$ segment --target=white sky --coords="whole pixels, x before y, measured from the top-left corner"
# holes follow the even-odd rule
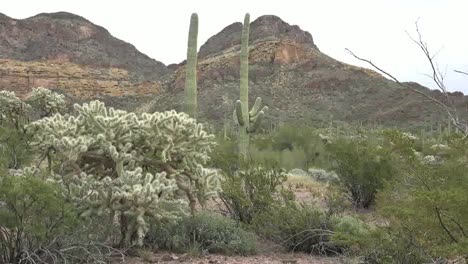
[[[320,50],[333,58],[355,65],[366,66],[349,55],[344,49],[349,48],[362,57],[368,58],[403,81],[416,81],[431,88],[435,88],[432,81],[422,73],[430,73],[430,69],[423,55],[405,33],[405,29],[414,34],[414,22],[419,18],[419,24],[424,38],[433,52],[440,50],[436,58],[442,70],[446,70],[446,84],[450,90],[468,92],[468,78],[452,71],[455,69],[468,71],[468,0],[283,0],[168,0],[162,1],[152,0],[113,1],[101,0],[28,0],[1,0],[0,12],[17,19],[24,18],[43,12],[67,11],[84,17],[96,24],[105,27],[114,36],[133,44],[142,52],[166,64],[177,63],[185,59],[188,28],[191,12],[197,12],[199,16],[199,45],[231,23],[242,20],[246,12],[251,13],[251,22],[261,15],[272,14],[278,16],[291,25],[299,25],[302,29],[310,32]]]

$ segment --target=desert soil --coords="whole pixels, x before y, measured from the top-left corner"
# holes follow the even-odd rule
[[[308,263],[315,264],[336,264],[340,263],[339,258],[322,257],[300,253],[277,253],[261,254],[253,256],[234,256],[212,255],[212,254],[205,256],[196,258],[190,257],[186,254],[179,255],[168,253],[163,253],[161,254],[153,254],[145,258],[135,257],[125,258],[124,263],[133,264],[159,263],[172,264],[180,263],[197,264],[304,264]]]

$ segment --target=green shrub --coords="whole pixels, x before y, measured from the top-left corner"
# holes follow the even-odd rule
[[[338,253],[342,250],[331,239],[333,234],[334,224],[333,218],[328,217],[325,212],[307,205],[299,205],[293,202],[290,202],[285,205],[273,206],[255,217],[252,223],[253,227],[259,235],[282,245],[287,249],[291,251],[300,251],[319,254],[331,254]]]
[[[395,230],[391,227],[376,227],[372,228],[366,227],[359,227],[360,232],[350,232],[341,230],[334,235],[333,240],[339,244],[347,248],[346,256],[357,256],[363,261],[360,263],[379,264],[397,264],[420,263],[432,263],[432,259],[424,251],[418,241],[413,239],[410,230]]]
[[[258,160],[258,155],[267,155],[272,156],[276,153],[276,158],[280,165],[284,168],[290,169],[295,168],[301,168],[305,170],[313,166],[324,167],[328,161],[323,140],[320,138],[319,133],[315,128],[309,127],[302,125],[282,125],[278,130],[271,134],[266,134],[255,137],[252,141],[257,148],[257,153],[252,153],[253,159]]]
[[[72,227],[76,227],[75,215],[71,207],[60,194],[58,186],[44,181],[40,178],[32,177],[6,176],[0,176],[0,262],[7,263],[15,263],[21,260],[21,259],[26,252],[33,253],[42,248],[51,250],[57,248],[54,242],[66,233],[70,231]]]
[[[384,134],[386,142],[399,162],[400,173],[390,180],[376,196],[377,221],[372,228],[368,227],[366,232],[359,232],[359,235],[339,232],[335,236],[336,240],[350,249],[350,253],[362,256],[366,263],[447,263],[449,259],[454,259],[467,256],[468,248],[468,210],[466,206],[468,199],[466,192],[468,188],[468,142],[459,135],[454,135],[445,142],[438,142],[436,147],[417,147],[417,143],[410,135],[397,131],[386,131]],[[422,152],[415,152],[418,148]],[[431,155],[429,160],[427,154]]]
[[[254,216],[259,213],[268,209],[270,206],[279,202],[284,198],[286,193],[290,196],[292,194],[283,189],[283,184],[287,179],[287,175],[285,171],[278,169],[268,169],[259,165],[247,164],[245,170],[235,172],[231,174],[227,174],[222,185],[222,191],[220,196],[233,218],[244,223],[250,223]]]
[[[0,168],[9,169],[17,169],[26,164],[31,160],[31,148],[29,142],[29,136],[21,131],[15,129],[4,127],[0,127]]]
[[[341,138],[328,145],[328,150],[331,154],[333,161],[333,168],[339,177],[339,184],[348,194],[356,207],[367,208],[373,204],[378,190],[383,188],[384,183],[392,178],[396,173],[396,169],[394,165],[390,151],[386,148],[381,147],[371,140],[367,139],[351,139]]]
[[[146,238],[146,244],[155,246],[162,249],[166,249],[179,252],[185,252],[193,250],[206,251],[212,253],[235,254],[248,255],[256,252],[256,239],[254,234],[246,231],[239,227],[235,221],[226,217],[213,213],[204,212],[191,217],[184,217],[178,220],[166,221],[158,222],[153,224]]]
[[[459,135],[444,143],[444,149],[433,148],[431,155],[434,162],[426,162],[430,160],[424,154],[407,151],[398,151],[404,171],[397,179],[390,182],[377,198],[377,210],[381,216],[387,220],[395,238],[400,233],[405,233],[404,242],[401,238],[399,243],[415,243],[428,255],[435,259],[440,258],[448,258],[466,255],[468,251],[468,197],[465,192],[468,188],[468,142]]]

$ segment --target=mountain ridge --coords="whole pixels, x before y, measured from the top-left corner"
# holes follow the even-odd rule
[[[14,19],[4,15],[0,15],[0,40],[0,58],[7,59],[12,59],[24,61],[53,60],[60,62],[68,62],[91,66],[103,66],[111,68],[121,68],[127,70],[136,78],[143,80],[156,80],[171,72],[164,64],[138,51],[135,46],[112,36],[106,28],[96,25],[83,17],[67,12],[56,12],[54,13],[42,13],[23,19]]]
[[[446,122],[445,114],[436,105],[425,103],[425,98],[405,89],[372,70],[340,62],[321,52],[315,44],[312,34],[295,25],[290,25],[277,16],[264,15],[251,22],[249,65],[250,101],[260,95],[271,110],[268,114],[271,123],[292,122],[325,123],[331,120],[342,122],[374,122],[387,126],[421,127],[430,122]],[[40,83],[50,84],[62,92],[71,94],[76,100],[88,98],[100,98],[113,105],[134,110],[157,111],[174,109],[181,110],[185,77],[185,61],[177,64],[150,63],[147,56],[141,53],[132,45],[112,37],[108,31],[79,16],[64,12],[49,14],[38,14],[23,21],[37,21],[37,32],[31,34],[49,56],[34,59],[34,53],[27,49],[26,54],[22,54],[21,45],[12,46],[0,41],[0,58],[5,60],[4,65],[22,65],[13,67],[6,73],[1,70],[0,89],[18,89]],[[227,26],[200,46],[197,72],[198,76],[200,119],[217,124],[225,122],[227,112],[232,113],[233,103],[238,98],[240,33],[243,24],[236,22]],[[73,59],[75,54],[102,54],[93,49],[81,50],[73,45],[76,38],[60,35],[64,28],[73,28],[75,33],[85,38],[85,43],[91,39],[98,46],[102,48],[108,57]],[[16,25],[0,14],[0,35],[9,37],[8,42],[24,44],[24,39],[14,33]],[[81,81],[75,81],[75,71],[63,69],[65,73],[54,82],[44,76],[51,73],[60,75],[53,63],[68,65],[69,69],[83,68]],[[460,93],[452,93],[451,100],[460,107],[466,105],[467,97]],[[56,52],[55,47],[46,45],[51,38],[61,40],[66,47]],[[417,88],[439,98],[444,98],[437,92],[416,84]],[[62,22],[55,24],[55,31],[50,31],[50,25],[58,20]],[[12,70],[22,77],[21,81],[11,75]],[[114,46],[121,47],[116,53],[108,52]],[[81,84],[88,88],[83,92],[77,92]],[[136,54],[142,59],[132,61],[130,57]],[[61,53],[70,54],[67,59],[56,55]],[[135,65],[122,67],[129,60]],[[16,61],[22,58],[33,58],[20,62]],[[1,51],[8,50],[10,55]],[[132,95],[133,100],[126,100]],[[100,73],[96,74],[96,66]]]

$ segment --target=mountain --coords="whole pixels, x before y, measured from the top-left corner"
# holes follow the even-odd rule
[[[278,17],[269,15],[260,17],[250,24],[249,86],[251,103],[257,96],[261,96],[269,107],[268,119],[273,123],[282,122],[295,122],[315,124],[327,124],[331,121],[352,122],[370,122],[390,126],[419,127],[438,122],[446,122],[446,115],[440,108],[422,96],[398,85],[371,70],[346,64],[336,60],[321,52],[315,44],[311,34],[283,21]],[[226,112],[232,112],[233,104],[239,97],[239,62],[240,40],[242,23],[233,23],[211,38],[200,47],[198,67],[199,103],[202,118],[212,121],[222,122]],[[184,63],[180,63],[167,87],[167,92],[158,96],[153,102],[153,107],[146,105],[144,110],[181,109],[185,74]],[[459,106],[465,108],[468,100],[462,93],[452,93],[451,100]],[[416,84],[410,84],[414,88],[444,100],[441,93]]]
[[[84,18],[76,15],[64,12],[57,13],[43,13],[26,19],[18,20],[10,18],[4,15],[0,15],[0,58],[5,58],[24,61],[51,60],[62,62],[69,62],[78,64],[111,68],[122,68],[127,70],[136,77],[144,78],[146,80],[155,80],[170,72],[164,64],[153,59],[140,52],[132,45],[114,37],[105,29],[92,23]]]
[[[181,110],[185,75],[185,62],[167,66],[142,54],[130,44],[115,38],[106,30],[77,15],[62,12],[49,14],[42,14],[19,21],[0,14],[0,89],[11,89],[23,95],[33,87],[41,85],[61,91],[75,101],[97,98],[118,107],[142,111]],[[290,25],[276,16],[269,15],[260,17],[251,23],[250,30],[249,84],[251,102],[260,95],[271,110],[267,113],[267,125],[282,122],[296,122],[322,125],[331,122],[370,122],[384,125],[417,128],[428,124],[443,123],[448,119],[440,108],[423,97],[390,81],[373,71],[340,62],[321,52],[315,43],[311,34],[294,25]],[[242,24],[235,22],[207,40],[199,49],[198,76],[200,119],[219,124],[232,114],[233,104],[239,95],[239,55]],[[450,97],[454,104],[466,108],[467,97],[460,93],[453,93]],[[411,87],[443,99],[440,93],[412,83]]]
[[[146,95],[152,95],[160,93],[162,89],[160,81],[173,72],[162,63],[151,58],[140,52],[132,45],[114,37],[105,29],[92,23],[84,18],[70,13],[59,12],[57,13],[44,13],[25,19],[14,19],[0,13],[0,89],[14,90],[20,96],[24,96],[33,87],[42,86],[63,92],[74,101],[86,100],[96,98],[116,103],[120,101],[137,103],[135,98],[123,100],[123,96],[140,98]]]

